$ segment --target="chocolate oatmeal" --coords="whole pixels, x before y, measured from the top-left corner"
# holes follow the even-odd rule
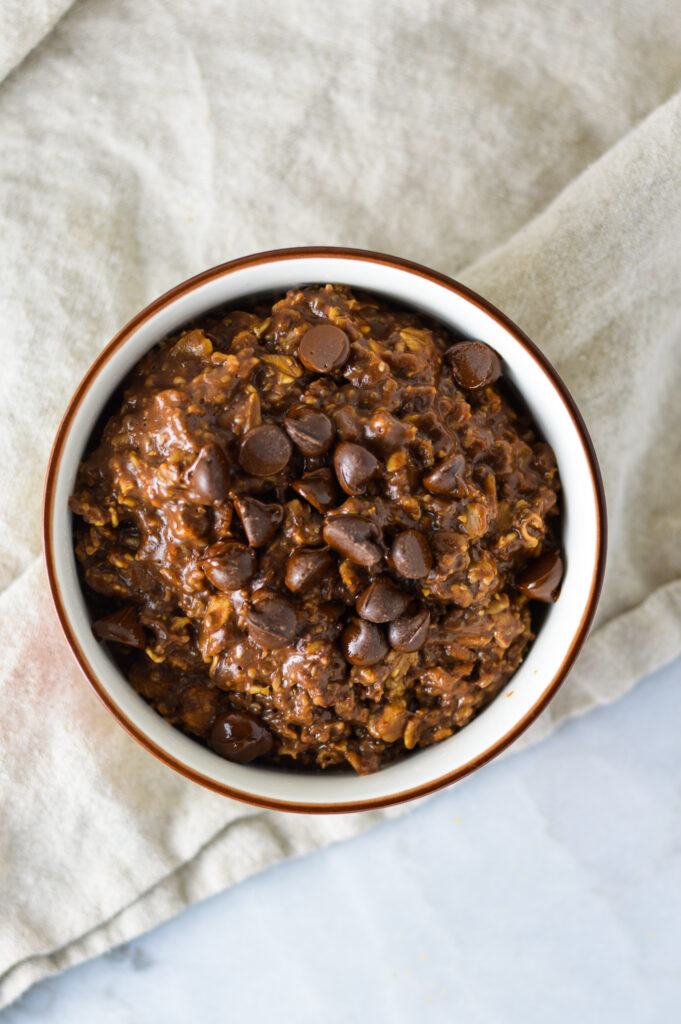
[[[168,721],[231,761],[371,772],[414,749],[441,741],[463,727],[494,698],[519,666],[533,637],[531,603],[555,600],[563,573],[558,540],[558,478],[554,456],[505,387],[498,355],[484,343],[452,335],[444,327],[338,284],[294,289],[274,303],[210,316],[152,349],[128,377],[120,401],[79,470],[71,507],[75,514],[75,547],[93,612],[95,636],[105,642],[136,690]]]

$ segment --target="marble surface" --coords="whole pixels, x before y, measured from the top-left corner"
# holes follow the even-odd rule
[[[136,941],[37,986],[0,1015],[0,1024],[90,1024],[177,1024],[188,1021],[210,1024],[266,1019],[284,1022],[421,1021],[474,1024],[652,1023],[678,1021],[681,1004],[681,659],[645,680],[622,701],[567,724],[542,745],[492,765],[401,818],[348,843],[272,869],[197,906]]]

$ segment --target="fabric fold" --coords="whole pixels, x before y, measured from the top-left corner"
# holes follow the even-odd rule
[[[64,14],[73,4],[74,0],[32,0],[28,3],[23,0],[4,0],[0,10],[0,82],[40,43]]]

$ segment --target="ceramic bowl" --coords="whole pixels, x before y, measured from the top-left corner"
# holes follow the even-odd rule
[[[189,779],[220,793],[258,805],[289,811],[332,812],[372,809],[421,796],[453,782],[483,765],[514,741],[542,711],[563,683],[587,634],[595,612],[604,572],[606,521],[602,483],[591,441],[572,397],[544,355],[508,318],[478,295],[435,271],[394,257],[364,251],[329,248],[305,248],[259,253],[211,269],[173,288],[134,317],[101,352],[78,387],[59,428],[49,463],[44,499],[44,540],[47,568],[56,610],[72,652],[93,688],[123,727],[150,752]],[[150,347],[188,321],[221,305],[247,301],[258,293],[283,293],[290,287],[323,282],[344,283],[413,307],[473,338],[488,342],[502,357],[505,377],[517,386],[541,432],[556,454],[563,490],[563,546],[566,568],[559,600],[550,607],[523,664],[493,702],[459,733],[374,774],[304,774],[254,764],[240,765],[226,761],[168,724],[130,686],[102,645],[93,638],[86,601],[78,579],[68,503],[81,457],[102,409],[124,377]]]

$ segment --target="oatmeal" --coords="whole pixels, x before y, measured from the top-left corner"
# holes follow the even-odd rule
[[[76,551],[93,611],[94,632],[109,648],[133,686],[166,720],[231,761],[260,760],[279,766],[371,772],[417,748],[441,741],[463,727],[491,701],[515,672],[533,640],[531,602],[555,600],[563,571],[559,548],[558,479],[554,455],[505,388],[499,356],[481,341],[461,338],[424,318],[338,284],[294,289],[276,302],[209,316],[153,348],[128,377],[120,402],[80,467],[73,497]]]

